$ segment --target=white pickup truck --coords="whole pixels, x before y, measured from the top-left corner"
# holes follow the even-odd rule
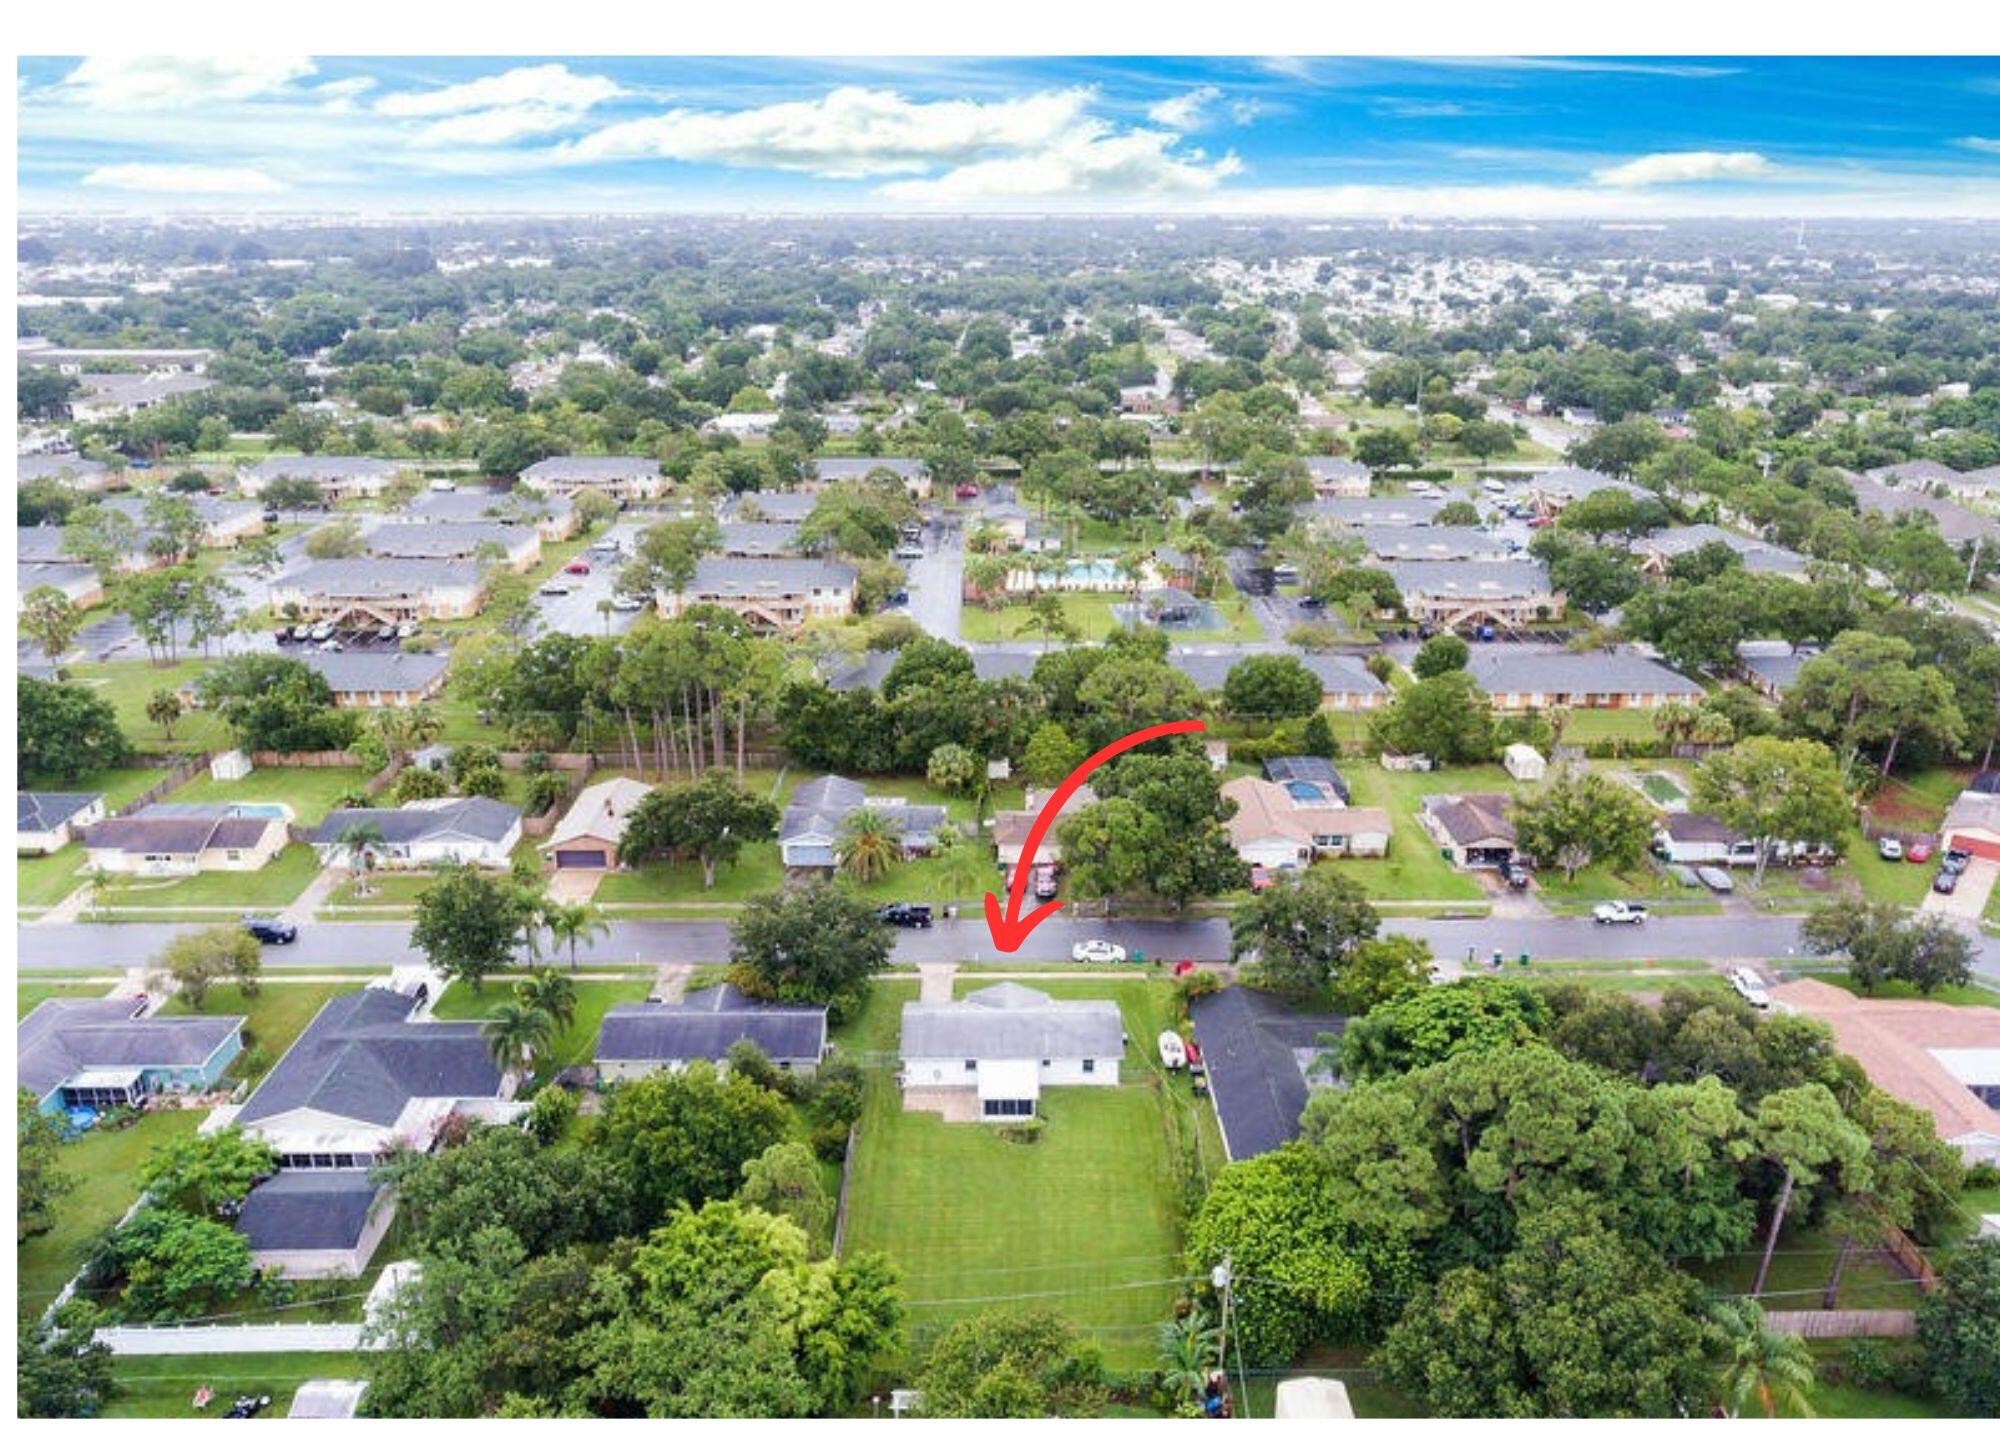
[[[1644,905],[1618,901],[1597,904],[1593,910],[1594,921],[1599,925],[1612,924],[1645,924],[1648,915]]]

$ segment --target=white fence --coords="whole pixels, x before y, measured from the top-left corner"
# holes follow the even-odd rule
[[[130,1327],[99,1328],[94,1337],[115,1356],[142,1356],[317,1352],[351,1352],[363,1349],[361,1323],[339,1324],[297,1324]]]

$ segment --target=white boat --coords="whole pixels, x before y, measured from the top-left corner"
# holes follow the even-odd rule
[[[1172,1030],[1164,1030],[1159,1034],[1158,1045],[1160,1059],[1164,1067],[1170,1070],[1182,1068],[1186,1065],[1186,1048],[1180,1036]]]

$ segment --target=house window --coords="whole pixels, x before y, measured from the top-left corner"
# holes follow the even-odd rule
[[[231,849],[226,851],[226,860],[230,862],[240,862],[242,858],[241,850]]]
[[[976,1059],[966,1059],[963,1064],[963,1070],[970,1072],[977,1070],[977,1063]]]
[[[983,1114],[988,1117],[1030,1117],[1034,1115],[1035,1104],[1032,1100],[1022,1099],[988,1099],[983,1102]]]
[[[1095,1071],[1095,1059],[1085,1058],[1082,1062],[1082,1071],[1087,1074]]]

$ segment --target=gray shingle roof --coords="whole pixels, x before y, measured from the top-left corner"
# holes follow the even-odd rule
[[[17,481],[25,481],[41,477],[63,477],[94,478],[106,473],[108,469],[105,463],[75,455],[25,456],[16,457]]]
[[[1320,653],[1286,652],[1318,678],[1325,692],[1363,695],[1383,693],[1384,688],[1357,658]],[[1189,676],[1204,691],[1221,690],[1231,669],[1254,652],[1234,651],[1198,651],[1176,648],[1169,653],[1168,664]]]
[[[1528,488],[1533,492],[1556,496],[1570,500],[1579,499],[1602,490],[1621,490],[1637,498],[1651,497],[1652,493],[1634,483],[1593,470],[1573,467],[1557,467],[1533,479]]]
[[[900,457],[857,457],[853,458],[817,458],[812,465],[815,479],[824,482],[859,480],[878,468],[889,470],[905,481],[922,476],[926,470],[926,464],[920,459]]]
[[[364,651],[335,652],[289,647],[280,652],[300,661],[321,674],[335,694],[406,693],[427,690],[443,678],[449,666],[449,657],[444,654]]]
[[[1357,527],[1380,525],[1429,526],[1442,504],[1414,498],[1361,497],[1357,498],[1324,498],[1298,507],[1299,513],[1307,519]]]
[[[79,1073],[92,1068],[183,1068],[204,1066],[242,1025],[244,1018],[221,1016],[138,1016],[147,1003],[143,997],[109,999],[53,998],[40,1003],[19,1025],[17,1032],[17,1081],[39,1098]]]
[[[394,809],[335,809],[307,837],[314,846],[332,845],[347,828],[373,824],[386,843],[402,844],[457,835],[490,842],[501,840],[521,818],[521,807],[485,797],[470,797],[441,802],[429,807],[406,806]]]
[[[1348,458],[1325,456],[1305,457],[1305,464],[1310,475],[1317,478],[1347,477],[1369,475],[1371,470],[1362,463]]]
[[[1310,1097],[1305,1072],[1326,1050],[1318,1038],[1343,1032],[1347,1020],[1337,1016],[1295,1012],[1271,994],[1234,984],[1220,992],[1195,1000],[1190,1011],[1196,1039],[1210,1076],[1212,1095],[1231,1160],[1243,1160],[1275,1149],[1298,1136],[1300,1117]]]
[[[1512,800],[1506,794],[1467,794],[1463,795],[1427,795],[1422,798],[1422,807],[1445,832],[1453,843],[1462,848],[1481,843],[1514,844],[1516,832],[1509,816]]]
[[[1369,553],[1381,561],[1496,559],[1505,556],[1506,547],[1482,531],[1472,527],[1429,526],[1413,529],[1400,529],[1375,526],[1362,531],[1362,539]]]
[[[801,522],[810,515],[817,501],[817,494],[809,492],[759,491],[742,494],[732,508],[732,513],[744,520],[753,508],[759,521],[792,524]]]
[[[569,497],[531,493],[541,498],[539,504],[523,496],[487,490],[461,490],[426,492],[412,500],[401,512],[402,517],[430,523],[446,524],[487,521],[518,525],[565,514],[574,509]]]
[[[491,521],[412,524],[386,524],[379,526],[365,538],[371,551],[389,557],[432,559],[471,559],[477,556],[481,545],[497,546],[502,552],[510,552],[530,542],[534,533],[520,526]]]
[[[782,842],[808,836],[835,837],[847,818],[860,808],[870,807],[883,814],[901,830],[905,845],[929,843],[947,816],[943,806],[904,804],[867,804],[865,787],[858,781],[831,775],[807,781],[796,788],[783,813],[779,838]]]
[[[1708,544],[1718,542],[1737,552],[1743,559],[1746,569],[1759,572],[1786,573],[1804,570],[1807,564],[1805,557],[1767,542],[1708,523],[1662,530],[1634,542],[1632,547],[1639,552],[1653,552],[1668,560],[1700,549]]]
[[[1489,599],[1499,596],[1529,596],[1550,594],[1552,588],[1545,568],[1538,563],[1523,561],[1401,561],[1386,567],[1400,592],[1407,596],[1415,595],[1467,599]]]
[[[421,1098],[489,1098],[499,1095],[503,1075],[483,1040],[482,1024],[466,1021],[409,1022],[417,998],[380,989],[369,989],[329,1000],[244,1105],[237,1122],[247,1127],[290,1111],[308,1109],[378,1127],[393,1126],[410,1100]]]
[[[384,1191],[366,1170],[284,1170],[250,1190],[234,1226],[246,1238],[253,1252],[352,1250],[360,1245],[374,1202]]]
[[[197,854],[208,849],[254,848],[276,820],[205,813],[186,815],[170,811],[200,806],[155,805],[127,816],[108,818],[93,825],[83,833],[87,849],[111,849],[143,854]]]
[[[313,481],[377,477],[387,481],[403,468],[399,463],[366,456],[299,456],[268,457],[251,468],[250,475],[262,481],[277,478],[302,478]]]
[[[43,833],[60,829],[76,816],[101,800],[103,795],[94,793],[39,793],[22,791],[17,794],[17,833]]]
[[[733,557],[784,557],[797,555],[793,542],[798,533],[795,524],[778,522],[726,523],[721,528],[721,553]]]
[[[1703,692],[1699,685],[1658,662],[1630,652],[1565,652],[1519,655],[1500,650],[1476,650],[1466,667],[1478,684],[1490,694],[1560,694],[1572,696],[1639,694],[1698,696]]]
[[[300,590],[328,597],[401,597],[444,588],[478,587],[481,569],[478,562],[389,557],[338,558],[314,563],[274,580],[273,587]]]
[[[1007,982],[972,994],[954,1003],[905,1003],[902,1014],[900,1048],[903,1058],[991,1059],[1120,1058],[1123,1051],[1123,1022],[1116,1002],[1095,1000],[1061,1000]]]
[[[776,1004],[748,998],[727,984],[691,994],[683,1004],[619,1004],[609,1009],[602,1024],[596,1053],[598,1061],[683,1062],[701,1060],[720,1062],[735,1043],[748,1039],[773,1059],[792,1062],[817,1062],[825,1046],[827,1013],[825,1007]]]
[[[586,456],[551,456],[536,462],[521,472],[522,479],[558,478],[571,481],[612,481],[660,479],[660,463],[652,458],[624,456]]]
[[[688,594],[744,597],[851,588],[855,581],[854,569],[838,562],[804,558],[753,558],[724,556],[699,559],[694,577],[687,587]]]
[[[82,564],[82,558],[65,549],[63,527],[44,525],[17,528],[17,563]]]

